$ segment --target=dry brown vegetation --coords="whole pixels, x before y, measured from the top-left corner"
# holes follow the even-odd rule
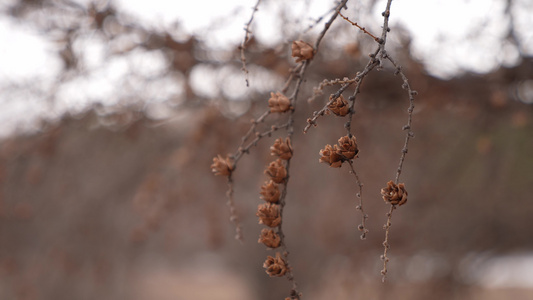
[[[366,54],[379,42],[340,17],[330,30],[318,48],[310,34],[305,41],[270,47],[253,38],[244,44],[250,91],[245,101],[232,99],[222,91],[216,98],[207,97],[192,86],[191,74],[195,66],[230,66],[245,86],[240,49],[236,46],[228,60],[214,60],[216,50],[207,49],[196,37],[178,40],[167,31],[143,28],[110,5],[70,6],[67,1],[14,1],[11,9],[2,13],[74,40],[87,34],[101,35],[111,50],[108,60],[139,50],[161,53],[169,65],[157,79],[173,77],[185,92],[167,101],[170,117],[155,119],[144,99],[135,99],[112,106],[92,105],[80,113],[63,115],[59,120],[42,122],[37,133],[15,133],[0,144],[0,299],[283,299],[287,297],[315,299],[526,299],[533,291],[527,287],[488,288],[474,278],[493,257],[531,253],[533,242],[528,226],[533,210],[530,193],[533,176],[533,110],[521,88],[532,78],[533,59],[525,54],[518,66],[501,68],[489,74],[467,74],[448,80],[431,77],[404,47],[395,48],[391,55],[418,94],[412,120],[414,139],[410,142],[401,181],[394,179],[410,128],[405,128],[412,91],[402,88],[404,80],[389,61],[379,70],[368,71],[359,87],[355,72],[367,69],[369,62],[381,63]],[[295,77],[286,92],[283,84],[271,90],[258,88],[254,71],[260,69],[285,79]],[[65,77],[58,78],[58,88],[71,78],[87,76],[78,58],[65,60]],[[78,16],[79,27],[31,18],[43,8],[51,16]],[[341,49],[331,46],[328,34],[336,35],[343,29],[359,35]],[[210,165],[217,155],[215,168],[222,177],[231,175],[231,212],[226,204],[227,181],[212,174]],[[384,224],[392,223],[387,243],[392,247],[383,260]],[[140,43],[123,43],[135,35],[149,36]],[[380,273],[388,259],[387,280],[382,284]],[[351,82],[342,98],[337,88]],[[148,87],[155,78],[141,78],[141,84]],[[234,240],[236,224],[243,244]],[[392,220],[385,215],[397,207]],[[311,58],[307,46],[317,49]],[[53,89],[47,97],[53,103]],[[67,44],[57,55],[70,49]]]

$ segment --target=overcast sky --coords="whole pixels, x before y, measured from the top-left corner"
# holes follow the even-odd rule
[[[462,71],[488,72],[503,64],[509,66],[518,63],[519,52],[510,44],[502,41],[508,29],[509,20],[504,18],[504,0],[446,0],[418,1],[396,0],[392,3],[391,16],[392,38],[396,26],[403,26],[412,33],[412,49],[417,58],[426,63],[428,69],[433,75],[448,78]],[[137,18],[150,27],[168,28],[176,22],[186,32],[200,36],[209,46],[223,48],[238,45],[243,37],[243,27],[250,17],[251,9],[257,0],[205,0],[201,2],[181,0],[176,1],[160,0],[116,0],[120,10]],[[8,82],[23,85],[28,81],[32,82],[31,89],[49,90],[50,85],[61,71],[62,65],[57,55],[53,40],[37,33],[35,29],[0,14],[0,87]],[[145,74],[155,74],[164,68],[162,57],[145,53],[133,53],[126,58],[115,60],[102,65],[104,44],[96,38],[80,39],[78,46],[83,47],[87,66],[95,68],[92,76],[77,79],[63,85],[57,92],[57,100],[74,110],[84,108],[91,99],[106,99],[112,103],[118,99],[116,86],[124,76],[133,70],[141,71]],[[14,94],[0,94],[0,119],[3,124],[16,124],[43,114],[48,109],[42,99],[27,91],[21,90]],[[280,4],[288,2],[280,0],[264,0],[255,18],[254,35],[263,42],[273,44],[279,41],[281,35],[275,19]],[[513,0],[520,9],[513,11],[515,26],[523,42],[523,52],[533,54],[533,17],[533,0]],[[310,23],[333,7],[333,1],[317,0],[291,1],[289,14],[296,20],[303,20],[297,24],[303,31]],[[149,90],[138,90],[142,94],[156,102],[177,91],[180,87],[159,82],[153,87],[157,94]],[[381,12],[385,6],[385,0],[380,0],[376,6],[376,10],[359,21],[379,26],[382,19]],[[349,9],[354,9],[356,5],[364,5],[365,1],[348,2]],[[0,9],[5,8],[12,0],[1,0]],[[85,5],[90,0],[72,0]]]
[[[433,74],[446,77],[452,75],[461,69],[478,72],[487,72],[501,63],[508,64],[515,63],[519,53],[501,44],[502,37],[506,32],[508,22],[503,18],[504,0],[445,0],[417,1],[395,0],[392,7],[391,27],[401,24],[413,33],[413,49],[417,55],[428,63]],[[194,1],[142,0],[115,0],[122,11],[129,13],[151,26],[165,26],[177,22],[187,31],[205,36],[206,40],[209,44],[223,47],[240,43],[243,35],[243,25],[248,19],[255,0],[204,0],[201,5]],[[4,45],[0,50],[0,76],[12,76],[37,75],[59,71],[56,60],[51,57],[46,45],[48,41],[23,25],[0,17],[0,45]],[[277,1],[265,0],[255,19],[257,31],[254,33],[263,40],[275,42],[279,35],[273,26]],[[514,0],[519,4],[523,2],[523,9],[516,12],[516,25],[524,35],[526,52],[533,53],[533,31],[529,30],[533,24],[531,16],[533,4],[527,4],[529,0]],[[304,18],[316,18],[332,7],[332,1],[316,0],[309,0],[311,5]],[[379,22],[382,18],[380,13],[386,1],[382,0],[375,6],[380,9],[371,17]],[[213,26],[217,19],[222,21],[223,26]],[[442,40],[446,41],[448,47],[442,47]],[[88,0],[75,0],[81,3],[91,2]],[[291,5],[295,10],[299,9],[298,5]],[[228,15],[233,20],[228,23]],[[302,28],[308,25],[303,22]]]

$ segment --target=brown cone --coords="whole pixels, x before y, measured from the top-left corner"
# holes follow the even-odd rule
[[[291,110],[290,101],[286,96],[279,92],[275,93],[271,92],[271,98],[269,98],[268,103],[271,112],[274,113],[282,113]]]
[[[324,149],[320,150],[319,154],[321,155],[319,162],[329,163],[330,167],[337,168],[341,167],[342,163],[342,157],[338,148],[336,144],[332,147],[330,144],[326,145]]]
[[[349,111],[349,107],[348,103],[343,96],[344,95],[340,95],[339,97],[335,99],[332,103],[328,105],[328,109],[336,115],[339,116],[345,116],[347,115]],[[330,99],[331,101],[331,96]]]
[[[228,176],[234,168],[233,163],[229,157],[225,158],[224,158],[220,155],[216,156],[218,157],[213,158],[213,163],[211,166],[211,171],[215,174],[213,175],[222,176]]]
[[[285,160],[289,160],[292,156],[292,148],[291,143],[289,138],[288,138],[284,141],[283,142],[282,138],[277,138],[279,139],[276,139],[274,144],[270,147],[271,152],[271,156],[272,155],[278,156],[281,159]]]
[[[343,136],[345,137],[341,137],[338,141],[340,154],[345,158],[348,159],[352,159],[356,156],[359,151],[357,145],[355,136]]]
[[[280,245],[281,241],[280,236],[271,229],[264,228],[261,232],[260,239],[259,237],[258,243],[262,243],[266,246],[270,248],[278,248]]]
[[[264,173],[271,177],[271,180],[276,183],[283,183],[287,175],[287,173],[286,169],[280,159],[276,159],[278,160],[271,162],[267,168]]]
[[[400,205],[400,206],[406,203],[408,194],[406,190],[405,191],[405,187],[404,183],[401,183],[397,185],[396,185],[392,180],[387,183],[387,187],[381,189],[381,193],[385,202],[389,203],[393,205]]]
[[[270,203],[266,203],[258,206],[258,210],[256,214],[259,218],[259,223],[269,227],[278,227],[281,222],[281,218],[279,210],[279,205]]]
[[[314,50],[312,46],[302,41],[294,41],[292,44],[292,57],[297,57],[296,62],[300,62],[300,61],[312,59],[314,55]]]
[[[262,199],[267,202],[276,203],[279,201],[281,193],[280,192],[278,185],[271,180],[270,181],[261,186],[261,190],[260,195],[261,193],[261,199]]]
[[[269,256],[268,256],[266,261],[264,262],[263,266],[266,270],[266,272],[269,276],[274,277],[281,277],[285,275],[287,271],[287,268],[286,263],[279,252],[277,252],[275,257]]]

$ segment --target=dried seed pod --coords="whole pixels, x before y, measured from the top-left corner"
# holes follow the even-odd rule
[[[332,146],[328,144],[329,145],[326,145],[324,149],[320,150],[319,154],[321,155],[319,162],[329,163],[330,167],[337,168],[341,167],[343,159],[337,146],[337,145]]]
[[[347,101],[343,96],[343,95],[338,96],[333,102],[328,105],[328,109],[336,115],[339,116],[345,116],[348,114],[349,110],[349,106]],[[330,101],[332,98],[332,96],[330,96]]]
[[[292,57],[297,57],[296,62],[300,62],[300,61],[312,59],[314,55],[314,50],[312,46],[307,43],[300,40],[301,41],[294,41],[292,44]]]
[[[218,157],[213,158],[213,163],[211,166],[211,171],[216,175],[226,176],[230,175],[234,168],[233,162],[232,161],[229,157],[225,158],[224,158],[220,155],[216,156]]]
[[[275,161],[271,162],[267,168],[264,173],[270,176],[272,181],[276,183],[283,183],[287,175],[287,172],[285,167],[279,158]]]
[[[277,227],[281,222],[281,218],[279,209],[279,205],[270,203],[266,203],[258,206],[258,210],[256,214],[259,218],[259,223],[269,227]]]
[[[290,101],[286,96],[279,92],[275,93],[271,92],[271,96],[269,100],[268,99],[268,103],[271,113],[281,113],[289,111],[291,109],[290,102]]]
[[[267,256],[267,258],[263,265],[263,266],[266,270],[266,272],[269,276],[274,277],[281,277],[285,275],[287,271],[287,265],[285,261],[282,257],[280,253],[278,252],[275,257],[269,256]]]
[[[404,183],[399,183],[397,186],[392,180],[387,183],[387,187],[381,189],[381,193],[385,202],[389,203],[393,205],[400,205],[400,206],[406,203],[408,194],[406,190],[405,191],[405,187]]]
[[[277,248],[281,245],[281,240],[280,236],[271,229],[264,228],[261,232],[260,239],[259,237],[258,243],[261,243],[270,248]]]
[[[280,192],[278,185],[271,180],[269,182],[265,182],[265,184],[261,186],[261,190],[260,194],[262,195],[261,198],[262,199],[267,202],[276,203],[279,201],[281,193]]]
[[[284,160],[289,160],[292,156],[292,148],[291,143],[289,138],[288,138],[284,141],[283,142],[282,138],[277,138],[279,139],[276,139],[274,144],[270,147],[271,153],[271,155],[275,155]]]
[[[357,155],[359,151],[357,145],[355,136],[343,136],[345,137],[341,137],[338,141],[340,154],[346,158],[347,159],[352,159]]]

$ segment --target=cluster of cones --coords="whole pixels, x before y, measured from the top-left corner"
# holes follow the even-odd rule
[[[279,233],[279,227],[282,221],[281,216],[281,208],[280,203],[282,196],[281,185],[285,184],[287,177],[287,171],[284,163],[292,157],[292,146],[289,138],[284,139],[278,138],[270,149],[272,155],[278,157],[275,161],[272,161],[263,172],[269,177],[269,181],[265,182],[261,187],[261,198],[265,203],[259,205],[256,215],[259,219],[259,223],[269,227],[262,229],[258,242],[263,244],[270,249],[275,249],[280,247],[282,243],[282,239]],[[288,269],[286,261],[281,253],[277,252],[274,257],[268,256],[263,265],[268,275],[274,277],[280,277],[285,275]]]

